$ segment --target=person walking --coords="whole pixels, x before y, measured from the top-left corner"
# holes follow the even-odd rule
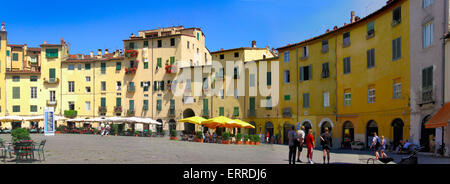
[[[269,143],[270,137],[269,131],[268,133],[267,131],[266,138],[266,143]]]
[[[386,146],[386,140],[384,136],[381,136],[381,142],[380,140],[381,144],[380,157],[381,158],[386,158],[388,157],[386,153],[385,154]]]
[[[300,128],[297,133],[298,135],[298,140],[297,138],[298,142],[296,143],[298,143],[298,147],[297,162],[303,162],[300,159],[301,153],[303,149],[303,145],[305,138],[304,126],[301,126],[301,130]]]
[[[374,137],[372,139],[372,144],[371,142],[370,149],[374,148],[372,149],[374,149],[374,154],[375,152],[376,159],[379,159],[379,150],[381,146],[379,137],[378,137],[376,132],[373,133]]]
[[[292,126],[292,129],[288,132],[289,148],[289,164],[295,164],[295,158],[296,148],[295,141],[297,138],[297,134],[295,130],[295,126]]]
[[[313,154],[313,148],[315,147],[314,138],[312,131],[312,129],[309,129],[308,134],[306,137],[307,154],[307,158],[309,163],[312,164],[314,164],[313,160],[312,162]]]
[[[106,124],[105,131],[106,129],[105,135],[109,135],[110,133],[111,128],[109,124]]]
[[[332,143],[332,138],[327,127],[323,130],[326,131],[320,136],[322,148],[323,148],[323,164],[325,164],[326,159],[328,164],[329,164],[330,158],[330,150]]]
[[[101,132],[101,136],[103,136],[105,132],[105,124],[103,123],[102,122],[100,128]]]

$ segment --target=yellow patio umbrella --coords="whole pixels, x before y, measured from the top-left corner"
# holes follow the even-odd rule
[[[232,120],[241,125],[239,128],[248,128],[255,129],[255,127],[249,123],[246,122],[238,119],[236,119]]]
[[[193,123],[191,124],[201,125],[203,121],[206,121],[206,119],[202,117],[194,116],[195,117],[191,117],[179,120],[178,121],[178,122]]]
[[[212,118],[202,122],[201,125],[205,126],[206,127],[214,129],[218,127],[226,127],[227,124],[233,123],[235,122],[231,119],[223,116],[219,116],[219,117]]]

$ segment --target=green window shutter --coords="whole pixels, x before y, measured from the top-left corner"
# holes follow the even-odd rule
[[[157,100],[157,110],[160,111],[162,110],[162,101],[161,100]]]
[[[308,71],[309,77],[308,75],[308,80],[312,80],[312,65],[309,65],[308,67]]]
[[[147,109],[148,109],[148,100],[144,100],[143,103],[144,108]]]
[[[144,62],[144,69],[148,69],[148,62]]]
[[[224,116],[224,107],[220,107],[219,110],[219,116]]]
[[[252,97],[248,100],[250,100],[250,110],[255,110],[255,97]]]
[[[235,116],[239,116],[239,107],[234,107],[234,111],[233,115]]]
[[[285,95],[284,98],[285,101],[289,101],[290,99],[290,95]]]
[[[134,110],[134,100],[129,100],[129,110]]]
[[[106,107],[106,98],[101,98],[101,107]]]
[[[300,71],[299,76],[300,78],[299,79],[300,81],[304,81],[304,77],[303,72],[304,74],[303,67],[300,67],[299,73]]]
[[[208,115],[208,99],[203,99],[203,115]]]
[[[156,81],[154,81],[153,90],[156,91],[158,90],[158,82]]]
[[[9,50],[6,52],[7,56],[10,56],[10,51]]]
[[[13,61],[18,61],[18,53],[13,53]]]
[[[271,72],[267,72],[267,85],[270,86],[272,82],[271,80],[272,80],[271,76]]]
[[[170,110],[174,110],[175,108],[175,100],[171,99],[170,102]]]
[[[143,45],[144,47],[148,47],[148,41],[144,41]]]
[[[171,57],[170,58],[170,63],[172,66],[175,62],[175,57],[173,56]]]
[[[116,62],[116,70],[121,70],[121,62]]]
[[[164,91],[164,81],[160,81],[162,82],[159,84],[161,84],[160,89],[160,90]]]
[[[119,107],[121,106],[121,98],[116,98],[116,106]]]
[[[157,68],[161,68],[162,66],[162,58],[157,58]]]
[[[101,73],[104,74],[106,73],[106,63],[101,63]]]
[[[55,71],[57,71],[53,68],[50,68],[49,71],[49,78],[51,79],[55,79]]]
[[[197,40],[199,40],[199,33],[197,31]]]
[[[13,87],[13,99],[20,99],[20,87]]]
[[[46,57],[49,58],[57,58],[58,56],[58,49],[46,49]]]

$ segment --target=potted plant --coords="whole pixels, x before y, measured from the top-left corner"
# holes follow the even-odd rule
[[[246,134],[245,136],[244,134],[244,144],[247,145],[249,144],[249,139],[250,135]]]
[[[31,139],[30,137],[30,133],[26,130],[28,129],[22,128],[18,128],[11,131],[12,141],[10,142],[14,143],[19,142],[26,140],[30,140]]]
[[[137,138],[139,135],[139,131],[135,130],[134,133],[134,134]]]
[[[177,133],[177,131],[173,129],[173,130],[170,131],[170,140],[178,140]]]
[[[161,137],[164,137],[166,133],[165,129],[164,131],[163,129],[161,132]]]
[[[195,142],[199,142],[203,143],[203,135],[201,131],[197,131],[196,135]]]
[[[151,132],[153,131],[149,129],[148,132],[148,136],[151,137],[152,137],[153,132]]]
[[[96,128],[94,128],[94,135],[97,135],[98,131],[98,129]]]
[[[119,129],[117,124],[113,124],[112,126],[112,130],[115,136],[119,135],[118,134]]]
[[[258,135],[254,135],[254,139],[255,145],[260,145],[260,137]]]
[[[250,135],[250,136],[249,140],[250,138],[250,143],[251,145],[255,145],[255,136],[257,135]]]
[[[238,145],[242,144],[242,134],[241,133],[237,133],[236,138],[236,142],[234,143]]]
[[[230,134],[228,132],[224,132],[222,136],[222,144],[230,144],[229,138],[230,140]]]

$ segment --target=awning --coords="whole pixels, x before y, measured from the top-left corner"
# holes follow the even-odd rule
[[[445,104],[426,124],[425,123],[425,128],[435,128],[446,127],[450,121],[450,102]]]

